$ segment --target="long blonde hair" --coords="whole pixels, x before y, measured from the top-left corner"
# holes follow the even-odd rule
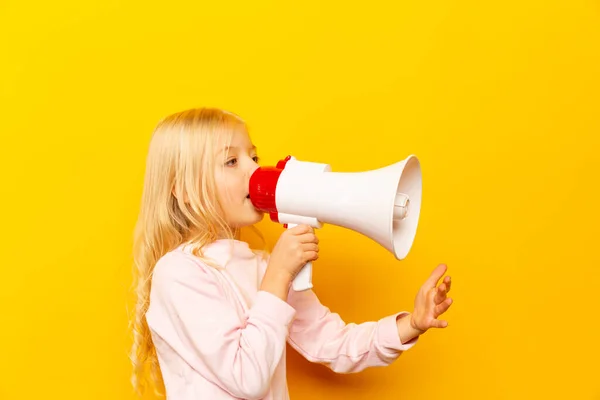
[[[149,145],[140,211],[135,228],[133,256],[134,261],[133,276],[133,288],[136,300],[134,314],[131,319],[132,345],[130,356],[133,366],[132,383],[136,392],[141,396],[149,386],[154,387],[156,393],[161,394],[164,388],[156,352],[145,317],[148,309],[152,275],[155,264],[162,256],[183,243],[190,243],[195,254],[201,258],[203,246],[220,238],[236,238],[240,233],[230,228],[222,217],[223,213],[216,196],[214,176],[215,165],[215,147],[220,137],[230,142],[233,132],[241,130],[247,131],[247,126],[238,116],[223,110],[211,108],[200,108],[187,110],[170,115],[159,122],[154,131]]]

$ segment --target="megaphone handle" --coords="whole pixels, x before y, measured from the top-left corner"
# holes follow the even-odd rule
[[[312,262],[308,262],[299,272],[294,279],[292,283],[292,286],[295,291],[302,291],[310,289],[313,287],[312,282]]]
[[[294,279],[292,283],[292,288],[296,291],[304,291],[313,288],[312,281],[312,262],[307,262],[304,267],[300,270]],[[293,228],[298,224],[289,223],[285,225],[287,225],[287,229]]]

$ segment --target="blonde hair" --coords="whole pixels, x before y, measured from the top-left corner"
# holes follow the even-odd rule
[[[136,300],[130,328],[134,337],[130,355],[133,366],[132,385],[140,397],[149,386],[155,387],[155,393],[162,394],[163,384],[156,352],[145,317],[148,309],[152,275],[155,264],[163,255],[184,243],[190,244],[195,255],[202,258],[202,246],[221,238],[238,238],[239,230],[232,230],[225,221],[216,195],[214,175],[215,165],[215,146],[222,137],[229,143],[234,132],[241,130],[247,132],[247,125],[235,114],[223,110],[211,108],[200,108],[187,110],[170,115],[159,122],[154,131],[149,145],[140,211],[135,228],[133,256],[134,260],[133,277],[133,288]]]

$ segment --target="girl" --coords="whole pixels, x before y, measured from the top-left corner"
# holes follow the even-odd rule
[[[447,267],[443,264],[436,268],[417,294],[413,313],[399,312],[376,321],[359,324],[347,324],[321,304],[313,291],[296,292],[289,289],[293,278],[306,262],[318,259],[318,240],[311,227],[302,225],[283,231],[269,257],[253,250],[239,238],[240,228],[252,226],[263,218],[263,214],[255,209],[248,197],[250,175],[258,168],[258,158],[244,121],[223,109],[190,109],[168,116],[156,128],[149,147],[140,213],[135,232],[134,255],[134,275],[137,301],[133,323],[134,341],[131,354],[134,369],[133,384],[140,394],[148,383],[164,387],[167,398],[175,400],[208,399],[289,399],[286,381],[286,342],[308,360],[325,365],[338,373],[357,372],[369,367],[389,365],[417,342],[419,336],[431,328],[445,328],[448,322],[436,319],[449,308],[452,300],[446,296],[450,288],[450,277],[437,286]]]

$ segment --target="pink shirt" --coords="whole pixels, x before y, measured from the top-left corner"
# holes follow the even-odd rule
[[[158,261],[153,274],[149,309],[146,316],[157,352],[168,399],[176,400],[219,399],[251,399],[282,400],[289,399],[286,377],[286,342],[309,361],[322,364],[339,373],[357,372],[369,367],[388,365],[416,343],[418,337],[405,344],[400,342],[395,318],[408,313],[404,312],[385,317],[378,321],[359,324],[346,324],[340,317],[321,304],[312,290],[297,292],[290,290],[287,302],[258,288],[268,264],[244,242],[233,240],[220,240],[205,247],[205,254],[224,268],[222,272],[205,264],[183,245],[165,255]]]

